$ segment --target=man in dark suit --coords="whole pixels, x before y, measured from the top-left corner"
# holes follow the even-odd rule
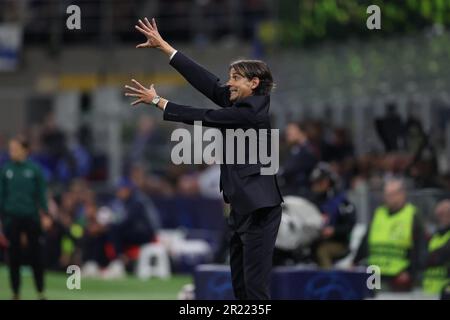
[[[224,135],[226,129],[265,129],[258,134],[258,141],[270,141],[270,128],[269,113],[270,92],[273,86],[272,76],[266,64],[262,61],[244,60],[233,63],[229,68],[230,78],[226,85],[220,85],[218,78],[190,59],[170,46],[160,35],[154,20],[150,23],[146,18],[144,22],[140,20],[136,28],[147,37],[147,41],[136,47],[141,48],[150,47],[159,49],[170,56],[170,64],[194,87],[223,109],[201,109],[176,104],[158,96],[153,86],[146,88],[136,81],[132,80],[136,87],[126,86],[129,91],[125,95],[139,98],[132,105],[142,102],[152,104],[163,110],[165,120],[191,124],[195,121],[202,121],[202,125],[219,128]],[[251,155],[248,142],[244,147],[246,164],[221,163],[221,188],[225,201],[231,204],[229,223],[231,229],[230,250],[230,262],[234,292],[237,299],[269,299],[270,274],[274,247],[281,218],[281,205],[282,200],[275,174],[262,174],[263,165],[258,156],[255,164],[248,164]]]

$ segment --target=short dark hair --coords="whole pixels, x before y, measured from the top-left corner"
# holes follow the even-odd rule
[[[238,60],[230,63],[229,69],[233,68],[237,73],[241,75],[250,80],[255,77],[259,78],[260,83],[253,91],[255,95],[269,95],[274,86],[273,78],[270,70],[266,63],[260,60]]]

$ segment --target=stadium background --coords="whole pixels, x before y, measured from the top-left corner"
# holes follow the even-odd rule
[[[85,288],[78,293],[64,292],[64,265],[76,262],[76,258],[48,257],[50,268],[56,271],[48,275],[48,298],[109,298],[97,292],[117,292],[116,298],[175,298],[183,285],[192,281],[190,274],[195,263],[212,261],[224,226],[222,205],[219,194],[198,183],[198,177],[208,175],[202,166],[171,166],[169,136],[175,125],[162,122],[158,112],[148,107],[131,108],[123,95],[123,86],[133,76],[147,84],[155,83],[162,96],[191,105],[210,107],[211,103],[191,88],[168,66],[166,57],[150,50],[135,50],[135,45],[143,40],[133,26],[143,16],[156,17],[162,35],[177,48],[187,53],[226,80],[226,65],[239,56],[265,59],[271,67],[277,84],[271,103],[274,125],[283,129],[287,121],[293,119],[307,120],[317,128],[315,139],[346,150],[345,157],[324,159],[334,163],[358,209],[358,223],[366,224],[378,201],[382,178],[393,174],[408,177],[409,195],[420,208],[428,227],[432,228],[432,210],[437,201],[447,196],[450,186],[449,164],[450,146],[448,78],[450,47],[448,28],[450,21],[450,3],[446,1],[404,1],[272,0],[126,1],[0,0],[0,159],[5,162],[8,138],[19,133],[27,134],[31,141],[33,158],[44,168],[53,199],[55,220],[70,216],[68,224],[77,223],[82,217],[71,214],[71,203],[94,194],[99,206],[113,198],[116,181],[128,170],[134,169],[136,179],[145,180],[145,191],[157,207],[163,229],[176,229],[191,239],[204,240],[210,247],[210,256],[200,256],[198,261],[183,260],[173,263],[173,279],[142,282],[134,278],[111,281],[87,280]],[[374,127],[374,119],[384,116],[387,104],[394,104],[403,120],[412,115],[421,122],[428,144],[413,168],[406,168],[405,163],[417,154],[413,144],[387,153]],[[382,30],[368,30],[366,8],[371,4],[379,4],[382,15]],[[71,3],[81,7],[81,30],[68,30],[65,25],[67,16],[66,9]],[[8,298],[6,270],[3,264],[0,268],[0,298]],[[23,297],[33,297],[30,283],[25,282],[28,291]]]

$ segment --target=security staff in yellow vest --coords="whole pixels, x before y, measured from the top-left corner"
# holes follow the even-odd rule
[[[424,248],[424,239],[423,226],[417,208],[412,204],[407,201],[407,195],[403,180],[397,179],[393,179],[386,182],[383,192],[384,204],[376,208],[371,223],[365,236],[354,259],[354,264],[359,264],[364,261],[368,265],[375,265],[380,268],[381,276],[383,281],[381,290],[407,291],[412,289],[420,266],[420,260],[423,256]]]
[[[445,295],[444,291],[447,286],[450,286],[450,200],[443,200],[437,204],[435,211],[435,216],[438,223],[438,228],[431,238],[428,243],[428,254],[426,262],[426,268],[423,277],[423,289],[426,293],[438,295],[440,294]]]

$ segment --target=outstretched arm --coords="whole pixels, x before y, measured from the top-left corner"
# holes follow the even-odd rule
[[[194,121],[202,121],[204,126],[223,128],[227,128],[251,126],[253,123],[254,116],[250,107],[244,103],[238,107],[233,107],[215,110],[216,109],[210,109],[194,108],[176,104],[158,96],[152,83],[149,89],[145,87],[137,81],[132,79],[135,87],[126,85],[125,88],[129,91],[124,94],[138,99],[131,103],[131,105],[135,105],[139,103],[143,103],[152,104],[152,102],[155,97],[159,97],[159,100],[155,106],[164,111],[164,120],[179,122],[183,122],[189,124],[193,124]]]
[[[253,123],[252,118],[253,120],[252,112],[250,106],[244,104],[239,107],[235,107],[220,109],[209,109],[180,105],[169,101],[164,112],[164,120],[168,121],[181,122],[192,125],[196,121],[200,121],[202,126],[227,129],[252,127]]]
[[[232,104],[230,100],[230,93],[229,86],[221,84],[219,78],[180,52],[177,52],[170,63],[190,84],[200,92],[211,100],[220,107],[230,107]]]
[[[170,63],[191,85],[219,106],[224,107],[228,107],[232,105],[229,98],[230,94],[229,87],[220,84],[220,79],[200,65],[183,54],[177,51],[164,40],[159,33],[155,20],[156,19],[152,19],[151,24],[147,18],[143,20],[145,21],[139,20],[139,24],[134,27],[147,37],[147,42],[138,45],[137,48],[145,48],[147,47],[160,49],[171,58]]]

